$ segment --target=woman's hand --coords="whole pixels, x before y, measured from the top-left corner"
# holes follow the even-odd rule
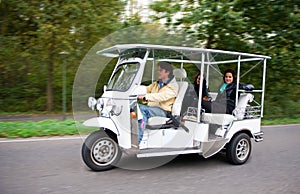
[[[206,96],[205,97],[204,96],[202,100],[205,101],[211,101],[211,98],[210,98]]]

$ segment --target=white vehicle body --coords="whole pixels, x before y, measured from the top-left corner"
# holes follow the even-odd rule
[[[257,141],[262,141],[261,120],[263,116],[263,108],[265,85],[265,81],[267,56],[210,49],[154,45],[138,44],[127,44],[123,45],[117,45],[97,52],[97,54],[109,57],[119,57],[118,61],[107,86],[101,98],[97,100],[93,98],[90,99],[89,106],[99,112],[99,116],[90,119],[84,122],[84,125],[104,129],[115,136],[118,146],[123,150],[130,150],[135,152],[138,158],[195,153],[198,153],[205,157],[209,157],[217,153],[221,150],[238,134],[243,133]],[[185,64],[195,64],[201,71],[201,78],[206,73],[207,80],[209,80],[209,68],[213,68],[217,65],[237,63],[237,83],[239,86],[241,73],[240,71],[244,63],[255,61],[262,64],[262,71],[261,86],[256,86],[260,89],[249,91],[242,90],[237,87],[236,104],[236,108],[233,115],[209,113],[201,112],[201,99],[198,103],[198,107],[190,107],[185,116],[180,115],[181,105],[187,88]],[[181,125],[178,127],[161,128],[169,118],[155,117],[149,119],[144,134],[143,139],[139,145],[138,141],[138,125],[137,118],[131,116],[131,112],[137,112],[137,95],[141,95],[145,94],[146,88],[141,84],[148,64],[152,65],[151,74],[152,74],[151,81],[155,81],[155,74],[154,67],[157,61],[166,61],[172,63],[179,63],[181,67],[174,69],[174,74],[180,87],[178,96],[173,106],[172,115],[180,117]],[[159,51],[169,51],[180,54],[175,57],[158,57],[154,55]],[[137,57],[128,55],[127,57],[122,56],[123,53],[131,50],[141,52],[142,56]],[[216,56],[219,54],[230,56],[230,59],[214,60],[208,56],[212,54]],[[129,80],[124,80],[120,87],[115,85],[123,81],[118,79],[127,74],[132,75]],[[254,106],[249,103],[253,101],[253,94],[259,94],[259,102]],[[201,82],[198,96],[202,96],[202,87],[204,87]],[[216,93],[211,93],[212,100]],[[113,89],[114,86],[119,89]]]

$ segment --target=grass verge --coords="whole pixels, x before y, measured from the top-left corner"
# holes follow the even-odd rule
[[[57,112],[53,111],[50,112],[46,111],[36,111],[20,112],[5,112],[0,110],[0,116],[11,116],[26,115],[48,115],[46,114],[53,115],[61,115],[62,113],[58,111]],[[71,112],[67,112],[66,114],[72,114]]]
[[[65,121],[49,120],[45,120],[37,122],[30,121],[14,122],[0,122],[0,138],[16,138],[20,137],[24,138],[38,136],[51,136],[70,135],[74,135],[83,134],[87,134],[95,130],[97,128],[83,126],[82,123],[76,123],[74,120],[70,119]]]
[[[262,125],[275,125],[290,124],[300,124],[300,118],[291,119],[289,118],[285,118],[281,119],[267,120],[262,119]]]
[[[69,135],[88,134],[98,128],[92,127],[86,127],[82,125],[82,123],[77,122],[77,124],[74,120],[70,119],[65,121],[49,120],[45,120],[37,122],[30,121],[14,122],[0,122],[0,138],[25,138],[30,137],[51,136]],[[289,124],[296,124],[300,123],[300,118],[298,119],[286,119],[266,120],[262,120],[262,125]]]

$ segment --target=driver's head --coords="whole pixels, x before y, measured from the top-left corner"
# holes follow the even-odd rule
[[[173,68],[171,64],[167,62],[159,62],[158,65],[158,78],[161,80],[166,80],[172,77],[173,77]]]

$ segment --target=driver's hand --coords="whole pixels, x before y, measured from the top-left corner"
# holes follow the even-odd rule
[[[144,95],[142,96],[137,96],[138,101],[139,100],[143,100],[145,96]]]

